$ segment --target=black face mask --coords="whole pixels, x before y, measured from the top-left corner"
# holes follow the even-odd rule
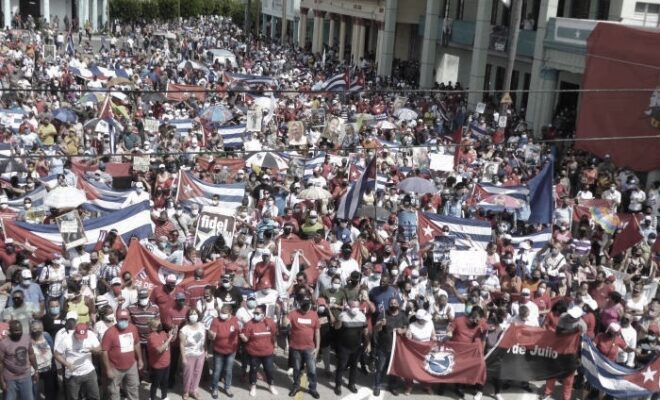
[[[311,302],[307,301],[303,301],[302,303],[301,301],[301,310],[305,312],[309,311],[311,308]]]
[[[20,333],[11,333],[10,332],[9,337],[12,341],[16,341],[15,342],[20,340],[22,336],[22,332],[18,332]]]
[[[21,307],[23,305],[24,301],[23,299],[13,299],[13,303],[14,307]]]
[[[389,311],[392,312],[396,312],[399,308],[399,306],[390,305],[389,307]]]
[[[43,332],[39,331],[33,331],[35,332],[31,332],[31,336],[33,339],[37,339],[40,338]]]

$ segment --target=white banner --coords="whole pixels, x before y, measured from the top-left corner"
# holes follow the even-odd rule
[[[480,250],[451,250],[450,255],[451,263],[450,261],[449,272],[454,275],[473,276],[487,275],[486,266],[487,255],[486,251]]]

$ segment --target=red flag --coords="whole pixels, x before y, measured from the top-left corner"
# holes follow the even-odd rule
[[[126,272],[130,272],[134,278],[135,283],[137,287],[151,289],[165,282],[165,277],[169,274],[174,274],[177,279],[177,285],[186,285],[194,281],[194,271],[198,268],[204,269],[204,275],[203,282],[210,284],[214,284],[218,282],[224,270],[224,265],[222,261],[218,260],[204,264],[182,265],[177,265],[157,257],[152,253],[143,247],[137,240],[133,240],[130,244],[122,268],[122,273]]]
[[[307,260],[310,265],[303,271],[305,274],[309,283],[313,285],[317,281],[319,274],[318,265],[320,261],[329,260],[333,255],[330,247],[323,244],[318,245],[312,240],[286,239],[280,239],[280,256],[285,264],[290,265],[293,261],[293,255],[296,250],[302,251],[302,256],[301,261]]]
[[[429,242],[434,241],[435,237],[444,235],[442,229],[436,224],[425,216],[423,212],[417,212],[418,219],[417,232],[419,243],[422,247]]]
[[[100,110],[99,108],[98,118],[103,119],[114,118],[114,114],[110,103],[110,95],[106,95],[104,102],[102,104]]]
[[[193,85],[189,85],[168,83],[166,90],[167,90],[167,100],[172,101],[183,101],[192,96],[196,97],[200,102],[204,102],[206,97],[205,88],[201,86]]]
[[[435,342],[437,341],[420,342],[408,339],[401,335],[395,334],[392,355],[387,374],[398,376],[405,379],[426,383],[484,384],[486,377],[486,367],[481,343]]]
[[[644,239],[643,235],[641,233],[637,219],[633,216],[627,224],[624,229],[615,236],[610,253],[613,257],[622,253]]]

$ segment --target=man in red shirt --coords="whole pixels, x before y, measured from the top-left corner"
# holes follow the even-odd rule
[[[161,325],[159,318],[154,318],[149,321],[149,327],[151,331],[147,339],[147,353],[151,384],[150,391],[150,399],[156,399],[156,392],[160,387],[161,393],[161,399],[167,399],[169,370],[171,358],[170,350],[170,346],[175,337],[175,332],[172,330],[168,332],[160,329]]]
[[[635,349],[630,349],[621,336],[621,326],[616,322],[611,322],[606,331],[601,333],[596,336],[594,343],[600,352],[613,362],[616,362],[619,351],[624,351],[629,352]]]
[[[481,342],[488,328],[486,323],[483,319],[483,310],[478,306],[474,306],[469,315],[460,316],[455,319],[452,324],[450,330],[452,333],[451,340],[455,342],[464,343],[470,343],[478,341]]]
[[[162,286],[158,286],[153,289],[151,293],[150,298],[151,303],[157,305],[161,309],[172,308],[174,305],[174,298],[176,293],[180,291],[176,287],[176,276],[173,274],[168,274],[166,277],[166,283]]]
[[[224,391],[227,396],[234,397],[231,391],[232,375],[232,371],[235,357],[239,342],[240,326],[237,317],[232,315],[233,307],[229,304],[224,304],[221,309],[218,318],[214,318],[208,331],[209,337],[211,338],[213,347],[213,356],[212,399],[218,398],[218,384],[221,372],[224,370]]]
[[[123,387],[129,400],[139,400],[139,383],[138,370],[143,369],[143,363],[140,350],[138,330],[134,325],[130,323],[130,313],[126,310],[119,310],[116,315],[117,323],[109,328],[106,332],[101,343],[103,364],[109,383],[108,391],[110,395],[110,400],[119,400],[120,396],[120,386],[124,386]]]
[[[266,310],[266,305],[258,305],[253,312],[253,319],[247,322],[244,326],[240,336],[241,340],[245,343],[245,351],[250,357],[250,370],[249,374],[250,390],[250,396],[256,396],[257,370],[260,364],[263,366],[270,392],[274,395],[279,394],[273,384],[273,358],[275,351],[275,343],[277,335],[277,327],[272,319],[265,316]]]
[[[176,380],[178,365],[180,357],[180,350],[178,334],[178,330],[186,321],[189,308],[186,304],[186,295],[182,292],[177,292],[175,295],[175,301],[173,306],[169,306],[159,307],[163,328],[168,331],[173,330],[176,334],[171,350],[172,359],[169,374],[169,389],[173,388]]]
[[[265,249],[262,252],[262,260],[255,265],[253,277],[253,288],[258,291],[267,288],[275,288],[275,275],[276,271],[275,264],[271,260],[271,255],[269,250]]]
[[[320,396],[316,389],[317,384],[315,363],[316,355],[318,354],[320,343],[320,325],[318,316],[316,312],[311,310],[312,301],[310,297],[304,297],[300,302],[299,309],[291,311],[284,319],[283,325],[290,328],[289,343],[290,351],[293,362],[293,385],[289,393],[289,397],[294,397],[300,390],[300,378],[303,362],[306,364],[309,383],[309,394],[317,400]]]

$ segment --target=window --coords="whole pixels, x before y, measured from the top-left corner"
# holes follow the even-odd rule
[[[485,72],[483,89],[485,92],[489,92],[491,88],[490,87],[490,80],[492,69],[492,65],[487,63],[486,67]]]
[[[490,24],[493,25],[497,25],[498,23],[497,19],[498,13],[498,7],[500,2],[498,1],[493,1],[492,4],[491,13]]]
[[[608,20],[609,18],[610,0],[602,0],[598,2],[598,6],[596,18],[598,20]]]
[[[529,73],[525,73],[524,76],[523,89],[526,91],[522,93],[522,102],[521,107],[527,108],[528,99],[529,97],[529,93],[527,92],[530,88],[531,76]]]
[[[465,0],[458,0],[457,4],[456,15],[456,20],[463,20],[464,9],[465,5]]]
[[[509,91],[510,91],[510,95],[512,99],[514,108],[517,103],[517,98],[518,98],[516,90],[518,90],[519,72],[520,71],[514,70],[512,72],[511,84],[510,88],[504,88],[504,92]]]
[[[656,27],[660,22],[660,4],[649,3],[643,2],[637,2],[635,5],[635,20],[640,22],[642,26],[649,26]]]

